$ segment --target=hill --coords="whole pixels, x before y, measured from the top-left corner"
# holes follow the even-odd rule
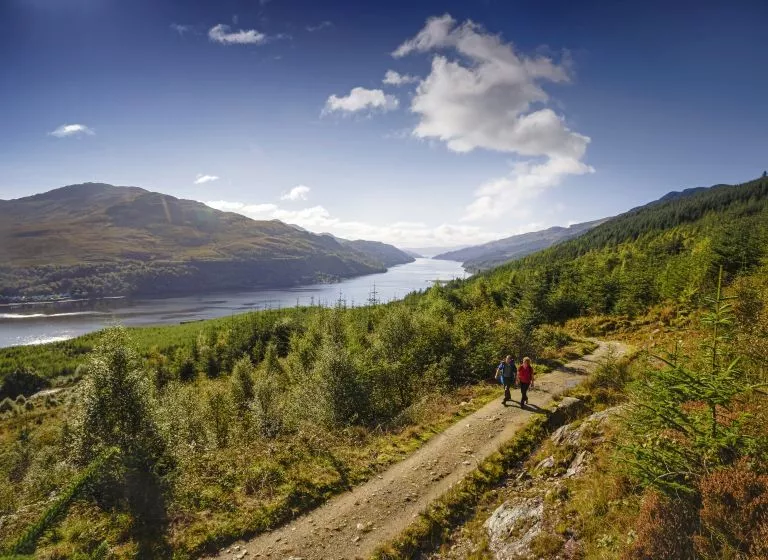
[[[463,262],[464,268],[473,272],[488,269],[546,248],[561,241],[577,236],[590,229],[606,221],[605,219],[571,225],[567,228],[558,226],[539,231],[517,235],[479,245],[443,253],[434,256],[435,259]]]
[[[7,299],[34,296],[166,295],[215,290],[290,285],[326,279],[342,278],[383,271],[394,262],[409,262],[410,257],[389,246],[364,243],[349,245],[328,236],[314,234],[277,221],[256,221],[235,213],[222,212],[195,201],[185,200],[135,187],[117,187],[95,182],[64,187],[25,198],[0,201],[0,297]]]
[[[340,240],[341,244],[346,247],[361,253],[367,257],[381,263],[387,267],[414,262],[414,257],[407,252],[399,249],[391,245],[376,241],[360,240]]]

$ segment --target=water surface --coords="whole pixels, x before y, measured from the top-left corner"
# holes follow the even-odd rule
[[[299,305],[334,305],[340,298],[348,306],[365,305],[372,297],[375,288],[377,302],[385,302],[401,298],[410,292],[427,288],[435,281],[464,277],[465,273],[459,262],[425,259],[418,259],[412,263],[392,267],[385,273],[362,276],[334,284],[319,284],[289,288],[220,293],[160,299],[128,299],[114,298],[96,301],[74,301],[43,305],[22,306],[12,305],[0,306],[0,347],[35,344],[64,340],[99,330],[116,322],[128,326],[143,326],[169,324],[215,318],[253,310],[281,308]]]

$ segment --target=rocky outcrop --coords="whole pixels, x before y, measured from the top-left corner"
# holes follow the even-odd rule
[[[617,407],[596,413],[580,421],[575,421],[558,428],[550,437],[550,443],[543,448],[549,450],[549,454],[538,460],[533,467],[522,470],[508,482],[504,491],[508,497],[492,514],[483,525],[488,541],[488,547],[496,560],[531,560],[542,557],[542,548],[553,549],[553,541],[559,548],[559,552],[546,558],[574,559],[579,557],[578,536],[566,532],[565,536],[555,534],[551,529],[557,523],[556,514],[550,506],[567,497],[566,481],[583,476],[589,468],[594,456],[591,449],[604,440],[604,424],[621,409]],[[584,404],[577,399],[563,399],[556,413],[572,418]]]
[[[540,534],[544,511],[543,499],[540,495],[532,498],[523,499],[516,503],[506,502],[497,508],[484,525],[489,537],[489,546],[495,553],[495,557],[500,560],[527,558],[532,542]]]

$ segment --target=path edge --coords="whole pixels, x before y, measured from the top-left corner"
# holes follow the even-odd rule
[[[477,468],[437,499],[432,502],[425,511],[394,539],[377,547],[370,560],[410,560],[422,554],[433,551],[442,543],[453,528],[471,517],[485,494],[497,486],[508,475],[508,471],[519,465],[536,450],[546,437],[559,427],[593,412],[592,408],[586,401],[569,397],[571,390],[560,395],[547,409],[550,413],[545,416],[537,415],[496,451],[479,464]],[[627,354],[620,359],[632,359]],[[561,406],[567,402],[569,406]]]

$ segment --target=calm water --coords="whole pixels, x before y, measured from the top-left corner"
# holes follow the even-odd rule
[[[414,262],[390,268],[386,273],[363,276],[334,284],[320,284],[292,288],[222,293],[183,297],[146,300],[111,299],[94,302],[73,302],[42,306],[0,306],[0,347],[43,343],[67,339],[98,330],[115,322],[128,326],[141,326],[167,324],[226,316],[253,310],[301,305],[333,305],[341,298],[350,306],[365,305],[375,287],[377,300],[384,302],[404,297],[407,293],[429,287],[436,280],[447,280],[464,277],[465,273],[459,262],[424,259],[418,259]]]

